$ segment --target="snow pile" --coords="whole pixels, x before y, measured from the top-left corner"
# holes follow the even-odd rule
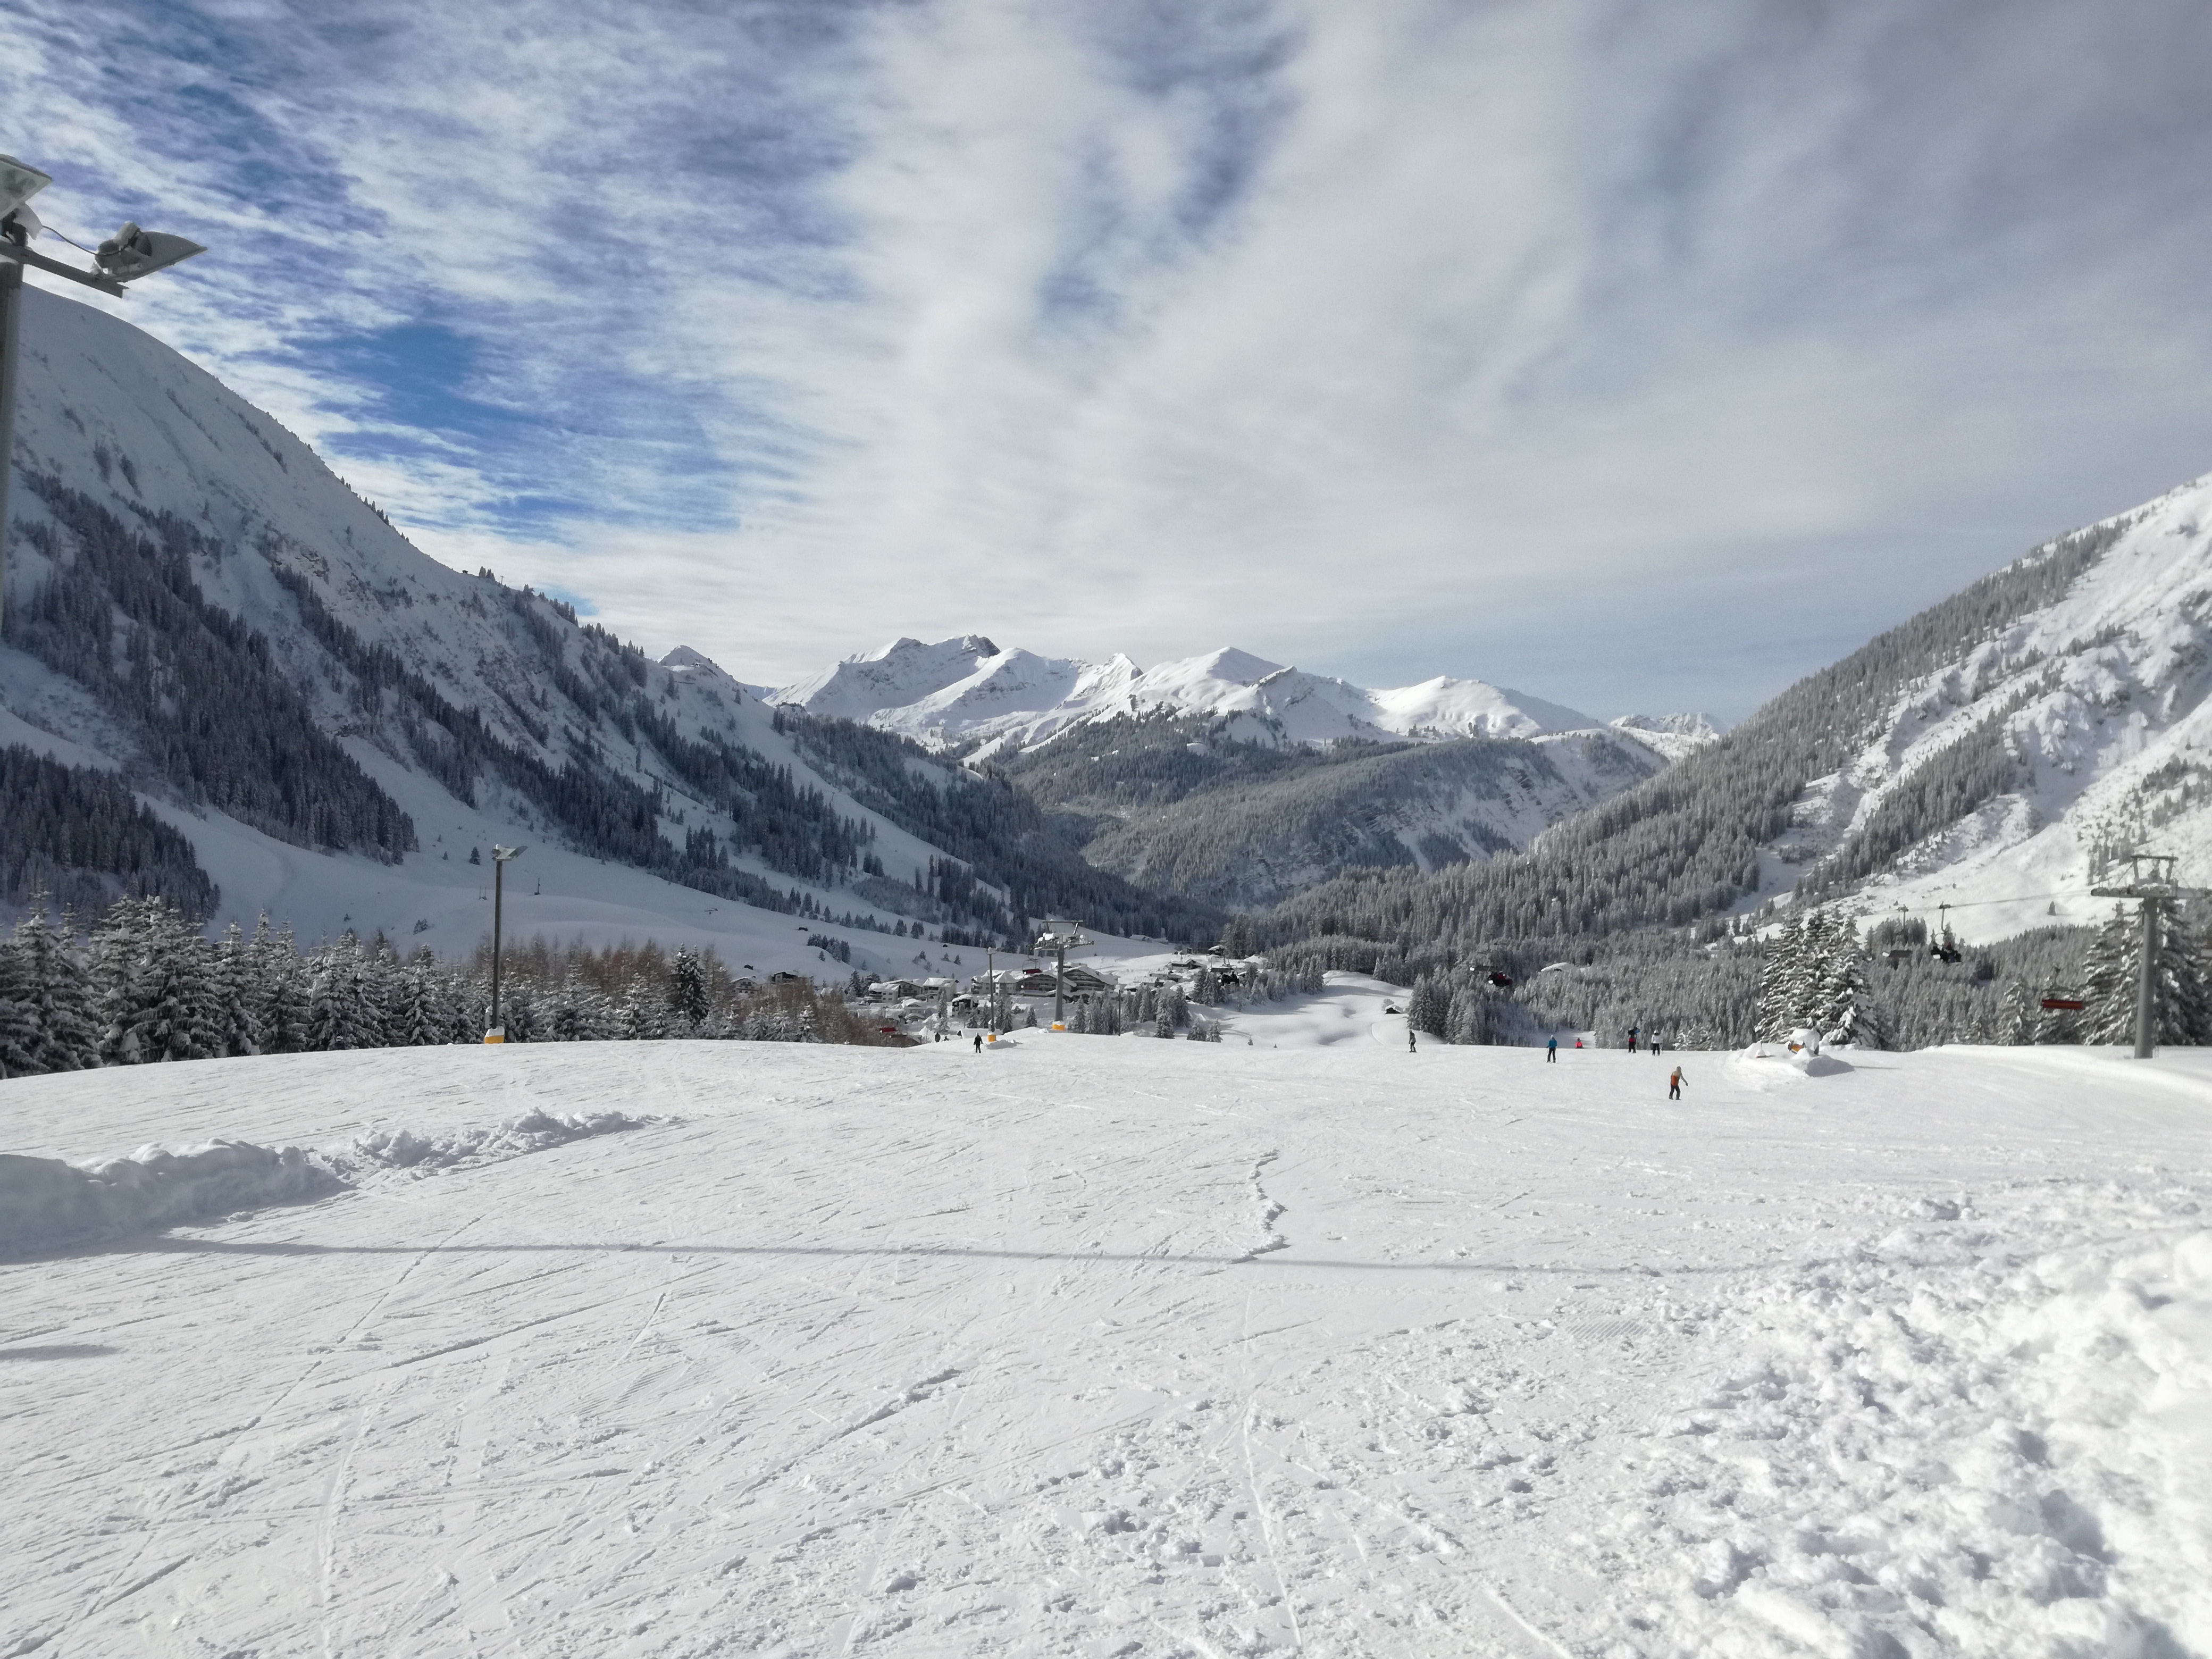
[[[659,1120],[614,1112],[562,1115],[534,1110],[494,1126],[433,1137],[404,1128],[371,1130],[326,1159],[336,1170],[349,1176],[380,1169],[402,1169],[424,1172],[490,1163],[553,1147],[577,1139],[643,1127]]]
[[[1964,1203],[1924,1203],[1924,1218],[1832,1262],[1742,1288],[1715,1334],[1742,1355],[1639,1473],[1644,1498],[1617,1528],[1618,1617],[1632,1635],[1616,1652],[1653,1656],[1801,1651],[1838,1656],[2065,1656],[2201,1653],[2212,1642],[2212,1242],[2190,1194],[2122,1194],[2106,1187],[2039,1190],[1996,1226]],[[2111,1237],[2116,1207],[2136,1237],[2120,1244]]]
[[[246,1142],[218,1140],[173,1151],[149,1145],[126,1157],[89,1164],[14,1155],[0,1155],[0,1254],[26,1253],[118,1234],[217,1218],[234,1211],[322,1197],[342,1188],[338,1177],[304,1149],[289,1146],[274,1149]]]
[[[349,1189],[360,1176],[392,1169],[420,1172],[479,1165],[659,1121],[611,1112],[564,1115],[533,1111],[492,1126],[431,1137],[406,1128],[374,1130],[331,1152],[219,1139],[173,1150],[151,1144],[125,1157],[95,1163],[0,1154],[0,1255],[33,1253],[118,1236],[220,1218],[240,1211],[316,1200]]]
[[[1818,1053],[1809,1045],[1791,1046],[1763,1042],[1747,1046],[1736,1057],[1736,1068],[1747,1080],[1763,1086],[1767,1080],[1782,1079],[1790,1073],[1814,1078],[1844,1074],[1855,1069],[1846,1061],[1830,1054]]]

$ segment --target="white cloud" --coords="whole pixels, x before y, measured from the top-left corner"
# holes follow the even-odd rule
[[[2197,297],[2212,224],[2200,210],[2209,130],[2193,92],[2212,49],[2205,14],[2179,1],[1825,9],[1740,0],[1685,9],[1605,0],[1530,6],[1232,0],[1194,6],[967,0],[702,11],[567,5],[185,8],[22,0],[0,55],[1,145],[69,166],[70,198],[119,214],[156,204],[218,252],[131,309],[305,432],[444,557],[591,595],[609,623],[655,647],[692,642],[749,678],[779,679],[882,636],[981,630],[1051,651],[1167,656],[1225,641],[1377,682],[1478,672],[1588,707],[1706,700],[1729,713],[2033,540],[2212,465],[2202,397],[2212,344]],[[317,343],[430,323],[455,361],[378,371]]]

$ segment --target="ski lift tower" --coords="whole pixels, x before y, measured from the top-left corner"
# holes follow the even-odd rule
[[[2174,881],[2175,856],[2136,852],[2119,855],[2130,865],[2130,879],[2124,885],[2097,886],[2091,890],[2091,896],[2137,900],[2141,928],[2136,1012],[2134,1058],[2145,1060],[2154,1057],[2154,979],[2160,942],[2160,911],[2188,898],[2204,896],[2206,889],[2180,886]]]
[[[9,517],[14,419],[21,356],[20,319],[24,270],[27,266],[118,298],[126,293],[124,284],[206,251],[202,246],[179,236],[143,231],[134,222],[127,222],[94,252],[95,270],[88,271],[31,251],[28,245],[45,228],[28,205],[29,198],[52,182],[50,175],[9,155],[0,155],[0,615],[4,615],[6,585],[6,533]]]
[[[1052,1030],[1064,1031],[1065,972],[1068,949],[1091,945],[1092,941],[1074,927],[1042,933],[1036,942],[1035,949],[1041,953],[1050,952],[1055,954],[1054,1003]]]

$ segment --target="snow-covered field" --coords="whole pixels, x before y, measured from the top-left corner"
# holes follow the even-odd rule
[[[1375,1039],[1326,1042],[1325,1010],[1284,1011],[1280,1048],[1025,1034],[991,1053],[671,1043],[328,1054],[77,1074],[0,1084],[0,1138],[13,1153],[95,1160],[230,1138],[313,1170],[289,1203],[0,1264],[0,1400],[9,1484],[0,1516],[0,1654],[1358,1654],[2188,1655],[2212,1647],[2212,1054],[1959,1049],[1865,1056],[1836,1075],[1690,1054],[1686,1099],[1666,1101],[1666,1064],[1618,1053],[1424,1048],[1361,1004],[1337,1020]],[[53,1178],[52,1166],[9,1164],[12,1193]]]

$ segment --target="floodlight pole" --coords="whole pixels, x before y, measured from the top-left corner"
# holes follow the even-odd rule
[[[488,1043],[504,1043],[505,1035],[501,1013],[501,981],[502,923],[503,875],[505,864],[520,854],[524,848],[508,848],[495,844],[492,850],[495,872],[494,927],[491,974],[489,1024],[483,1041]]]
[[[0,155],[0,631],[4,631],[14,423],[20,378],[21,304],[24,270],[27,266],[118,298],[125,294],[125,283],[206,251],[199,245],[167,234],[143,232],[134,222],[126,224],[94,254],[98,269],[88,271],[31,251],[27,244],[40,227],[27,208],[28,199],[52,181],[46,174],[9,156]]]

